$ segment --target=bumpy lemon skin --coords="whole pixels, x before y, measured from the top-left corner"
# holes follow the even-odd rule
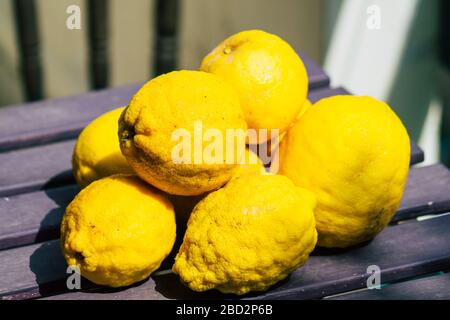
[[[171,194],[188,196],[193,195],[199,195],[218,188],[227,182],[238,168],[241,152],[237,151],[238,143],[234,143],[235,150],[227,150],[223,152],[224,160],[219,163],[195,163],[194,153],[199,154],[194,146],[194,123],[201,121],[203,133],[211,129],[219,131],[225,141],[227,129],[239,130],[245,134],[247,127],[242,110],[237,96],[233,89],[216,76],[204,72],[183,70],[172,72],[158,77],[148,82],[136,93],[123,113],[119,121],[119,135],[121,150],[134,170],[141,178],[160,189]],[[172,151],[180,142],[173,139],[172,135],[176,129],[187,130],[191,135],[191,163],[175,163],[172,157]],[[232,152],[235,157],[232,163],[225,163],[227,152]],[[209,144],[204,142],[202,153]],[[223,141],[224,147],[227,142]]]
[[[369,97],[343,96],[335,96],[320,101],[311,107],[288,132],[280,147],[280,173],[289,177],[299,186],[314,191],[319,202],[315,211],[317,227],[319,234],[318,245],[324,247],[350,247],[372,239],[387,225],[399,206],[408,174],[410,158],[410,141],[406,130],[400,120],[387,104]]]
[[[223,188],[211,193],[196,205],[191,215],[182,245],[176,257],[173,270],[192,290],[203,291],[215,288],[225,293],[244,294],[250,291],[264,291],[274,284],[305,263],[317,240],[313,211],[315,204],[315,197],[310,191],[296,187],[288,178],[277,175],[267,175],[249,174],[232,180]]]
[[[81,191],[67,207],[61,226],[61,244],[63,255],[69,265],[79,267],[82,275],[94,283],[114,287],[126,286],[146,278],[159,267],[161,263],[171,250],[175,240],[176,228],[174,210],[170,201],[157,190],[146,184],[135,175],[113,175],[94,182]]]
[[[180,235],[184,233],[187,222],[195,206],[203,199],[209,194],[204,192],[204,194],[195,196],[185,196],[173,195],[167,194],[174,207],[177,220],[177,224]],[[246,147],[243,161],[233,175],[232,179],[238,178],[243,175],[252,174],[264,174],[266,171],[264,166],[261,160],[256,153],[247,148]]]
[[[118,121],[124,107],[110,111],[93,120],[87,127],[83,129],[78,138],[73,153],[72,160],[73,174],[78,185],[83,188],[92,182],[101,178],[114,174],[131,174],[133,171],[122,154],[120,148],[117,138],[118,126]]]
[[[228,38],[221,43],[206,56],[201,63],[200,70],[216,74],[234,87],[238,93],[248,126],[253,129],[279,129],[282,133],[296,117],[300,111],[306,99],[308,91],[308,76],[303,62],[290,45],[278,36],[259,30],[248,30],[236,34]]]

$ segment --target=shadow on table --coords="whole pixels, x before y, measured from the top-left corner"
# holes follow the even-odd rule
[[[55,188],[67,185],[75,184],[75,180],[73,175],[72,170],[65,170],[67,171],[63,171],[47,180],[45,184],[42,187],[43,191],[44,190],[51,188]]]
[[[60,224],[65,210],[67,206],[78,192],[79,188],[75,185],[71,185],[65,187],[46,189],[44,191],[47,197],[53,201],[57,205],[48,212],[42,220],[38,231],[36,235],[35,242],[41,242],[45,241],[59,238],[60,232]]]
[[[34,297],[46,296],[67,290],[66,283],[66,271],[67,265],[61,253],[59,240],[53,240],[55,241],[46,242],[37,248],[30,256],[29,265],[30,270],[34,273],[37,286],[37,288],[33,288],[30,292]]]
[[[351,247],[345,248],[334,248],[316,247],[310,255],[311,256],[333,256],[346,254],[349,252],[354,251],[357,249],[363,248],[369,245],[373,240],[374,239],[367,241]]]

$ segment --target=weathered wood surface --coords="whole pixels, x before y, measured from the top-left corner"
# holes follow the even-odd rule
[[[78,191],[77,185],[70,185],[65,187],[53,188],[43,191],[21,194],[11,197],[6,197],[0,198],[0,250],[52,239],[59,238],[59,226],[66,207],[74,197]]]
[[[192,292],[180,283],[176,275],[169,271],[176,248],[157,273],[147,280],[128,288],[116,289],[101,287],[84,280],[82,284],[83,291],[69,292],[66,286],[66,263],[62,257],[59,242],[59,225],[65,208],[78,191],[71,172],[71,159],[75,138],[83,127],[102,113],[125,104],[141,84],[94,92],[82,96],[52,100],[15,107],[0,108],[0,213],[0,299],[25,299],[45,297],[49,299],[125,299],[236,298],[213,291],[202,293]],[[367,271],[368,265],[379,265],[383,283],[399,282],[414,277],[450,269],[450,215],[439,216],[433,219],[419,222],[413,219],[419,216],[450,212],[450,171],[441,165],[420,168],[412,167],[402,203],[390,226],[372,241],[359,247],[346,250],[332,250],[316,249],[306,265],[265,293],[246,295],[246,299],[309,299],[322,298],[366,287]],[[415,287],[425,286],[429,283],[427,290],[418,290],[416,297],[439,297],[448,298],[449,283],[429,278],[390,285],[379,291],[366,291],[331,297],[336,300],[377,294],[373,299],[399,296],[399,292],[413,292]],[[309,99],[313,102],[328,96],[349,93],[343,88],[328,88],[329,80],[325,73],[308,58],[304,56],[310,79],[310,90]],[[423,161],[423,151],[412,141],[411,146],[411,165]]]
[[[73,149],[75,142],[74,140],[70,140],[29,148],[21,149],[0,153],[0,196],[9,196],[15,194],[39,190],[44,188],[74,183],[71,167],[71,161]]]
[[[436,275],[424,278],[398,283],[391,284],[378,290],[367,290],[344,294],[343,295],[328,298],[331,300],[450,300],[450,273],[445,273],[447,274]]]
[[[450,212],[450,171],[443,164],[438,164],[432,166],[415,168],[410,170],[406,190],[403,197],[401,206],[392,221],[396,222],[430,214],[436,214]]]
[[[0,198],[0,245],[0,250],[56,238],[59,236],[59,225],[65,208],[77,193],[79,189],[74,185],[66,186],[13,196]],[[403,220],[411,219],[421,215],[436,214],[450,211],[450,171],[442,165],[435,165],[430,167],[411,168],[408,181],[400,208],[391,222],[395,223]]]
[[[249,295],[242,298],[256,299],[315,299],[363,288],[366,284],[368,266],[375,265],[381,267],[381,280],[384,284],[426,274],[450,269],[450,232],[450,215],[421,222],[413,222],[388,227],[371,242],[359,247],[346,250],[333,250],[317,249],[310,258],[304,267],[297,270],[287,279],[277,284],[266,293]],[[66,275],[66,266],[62,257],[58,239],[47,242],[9,250],[0,251],[0,261],[5,261],[0,266],[0,296],[8,299],[37,297],[51,294],[64,289]],[[169,273],[155,276],[141,284],[142,288],[132,290],[135,298],[167,298],[172,299],[193,298],[212,298],[225,297],[214,291],[205,293],[194,293],[182,285],[174,274]],[[111,292],[115,298],[127,298],[126,289],[114,290],[98,287],[97,289],[87,284],[88,293],[53,297],[58,298],[79,299],[89,295],[89,292]]]
[[[364,246],[347,250],[319,250],[310,259],[304,267],[294,272],[286,283],[259,297],[259,299],[314,299],[363,288],[367,286],[366,282],[369,275],[365,272],[370,265],[378,265],[381,270],[381,283],[387,283],[417,276],[450,269],[450,247],[447,243],[450,239],[449,229],[450,225],[450,215],[421,222],[412,222],[386,228],[382,233],[371,242]]]
[[[412,165],[420,163],[424,161],[424,153],[422,149],[413,141],[411,141],[411,157],[410,164]]]
[[[30,192],[52,187],[70,184],[74,183],[74,179],[71,171],[72,169],[71,161],[75,140],[68,140],[35,147],[8,151],[0,154],[0,192],[0,196],[10,196],[21,193]],[[423,151],[412,142],[411,164],[415,164],[423,161]]]
[[[33,146],[50,142],[70,138],[76,137],[81,130],[91,121],[100,115],[112,109],[126,105],[131,97],[139,88],[143,84],[134,84],[115,88],[91,92],[84,95],[36,102],[23,105],[4,107],[0,109],[0,150],[15,149],[21,147]]]
[[[127,104],[132,96],[140,87],[143,83],[92,92],[84,95],[43,101],[22,105],[4,107],[0,109],[0,151],[37,145],[76,137],[81,130],[91,121],[100,115],[110,110]],[[319,66],[304,54],[300,54],[304,61],[308,71],[310,90],[329,85],[329,78]]]
[[[73,183],[73,177],[71,173],[71,159],[75,140],[67,140],[34,147],[7,151],[0,154],[0,162],[2,165],[0,168],[0,196],[8,196],[20,193],[34,191],[54,186]],[[411,142],[411,164],[415,164],[421,162],[424,158],[423,151],[413,142]],[[320,90],[320,96],[314,91],[315,99],[317,99],[338,94],[342,89],[334,89],[328,88]]]

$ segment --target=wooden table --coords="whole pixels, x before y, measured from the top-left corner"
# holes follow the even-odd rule
[[[71,172],[71,156],[76,137],[83,127],[96,117],[109,110],[126,104],[141,84],[127,86],[94,92],[79,96],[0,108],[0,297],[4,299],[170,299],[193,298],[236,298],[215,292],[195,293],[184,287],[170,270],[172,256],[165,261],[159,271],[142,283],[123,289],[111,289],[95,285],[86,280],[82,281],[82,289],[77,291],[68,290],[66,286],[66,264],[61,254],[59,244],[59,224],[65,208],[78,191]],[[365,245],[349,250],[330,250],[316,249],[304,267],[296,271],[288,278],[264,293],[245,295],[244,299],[429,299],[450,299],[450,276],[444,272],[450,270],[450,215],[445,215],[450,209],[450,171],[441,164],[425,167],[411,167],[407,186],[401,206],[391,223],[377,238]],[[324,97],[348,93],[344,88],[330,88],[328,76],[307,57],[302,55],[308,70],[310,81],[310,99],[314,102]],[[370,290],[366,289],[367,267],[375,264],[381,268],[382,290]],[[411,166],[420,162],[425,158],[419,147],[412,143]],[[432,215],[433,219],[423,218]]]

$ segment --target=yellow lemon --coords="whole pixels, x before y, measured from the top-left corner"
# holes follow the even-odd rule
[[[204,192],[204,194],[195,196],[190,196],[168,195],[174,207],[177,219],[178,229],[183,231],[186,224],[192,211],[197,204],[204,198],[209,194]],[[265,168],[262,162],[256,153],[247,148],[245,150],[243,162],[240,165],[237,171],[233,175],[232,179],[248,174],[262,174],[266,172]]]
[[[343,96],[335,96],[320,101],[310,108],[288,132],[280,147],[280,173],[289,177],[299,186],[309,189],[316,194],[318,203],[315,213],[319,236],[318,245],[326,247],[345,247],[352,246],[371,239],[387,225],[399,206],[407,178],[410,159],[410,144],[407,132],[400,120],[387,104],[369,97]]]
[[[203,59],[200,69],[217,75],[233,86],[238,93],[242,107],[244,111],[248,127],[254,129],[279,129],[281,133],[286,130],[291,122],[296,118],[306,100],[308,89],[308,76],[304,65],[300,58],[289,44],[277,36],[260,30],[250,30],[238,33],[228,38],[221,43]]]
[[[265,175],[249,174],[233,179],[223,188],[211,193],[197,204],[190,217],[184,239],[173,266],[173,271],[179,275],[182,281],[195,291],[203,291],[214,288],[226,293],[242,294],[252,291],[262,291],[286,277],[293,271],[305,263],[317,240],[313,211],[315,204],[315,197],[311,192],[297,187],[287,177],[276,175]]]
[[[266,171],[263,163],[256,153],[251,150],[248,148],[246,148],[242,162],[233,177],[238,177],[247,174],[264,174]]]
[[[155,78],[142,87],[135,95],[121,116],[119,127],[120,148],[130,164],[141,178],[167,193],[181,195],[198,195],[218,188],[227,182],[238,168],[244,149],[239,145],[245,146],[246,123],[236,94],[233,89],[216,76],[201,71],[176,71]],[[239,143],[242,139],[236,138],[232,148],[227,148],[231,139],[227,139],[227,131],[243,137],[243,142]]]
[[[300,119],[309,109],[313,106],[311,102],[307,99],[302,107],[302,108],[296,118],[296,121]],[[294,121],[290,126],[290,127],[294,125],[295,123]]]
[[[277,161],[277,155],[279,151],[279,147],[281,142],[284,138],[286,135],[287,131],[281,133],[278,138],[274,141],[271,140],[267,142],[268,157],[269,156],[271,156],[273,161]],[[308,100],[306,100],[301,110],[294,121],[290,124],[288,129],[294,126],[297,121],[312,107],[312,103]],[[271,170],[270,171],[274,173],[277,173],[278,167],[279,166],[273,165],[270,166]]]
[[[69,265],[79,267],[82,275],[94,283],[114,287],[125,286],[143,280],[159,267],[161,263],[171,250],[175,240],[176,227],[173,207],[169,200],[158,191],[147,185],[137,177],[133,175],[113,175],[94,182],[82,190],[67,207],[61,226],[61,244],[64,257]]]
[[[119,143],[117,139],[118,125],[119,118],[124,108],[119,108],[102,115],[89,124],[80,134],[77,140],[74,150],[72,160],[73,172],[76,182],[80,187],[84,187],[96,180],[113,174],[124,173],[124,174],[133,172],[120,150]]]

